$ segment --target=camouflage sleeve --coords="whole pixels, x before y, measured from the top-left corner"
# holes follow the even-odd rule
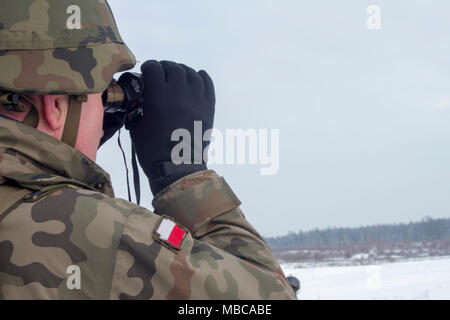
[[[274,299],[295,299],[295,296],[280,267],[268,246],[263,239],[245,218],[239,207],[241,203],[223,178],[218,176],[214,171],[202,171],[188,176],[171,185],[155,197],[153,204],[157,214],[171,217],[190,231],[193,241],[193,246],[188,257],[193,265],[201,266],[194,272],[206,272],[210,269],[223,268],[223,278],[227,279],[227,274],[230,279],[229,285],[233,282],[237,287],[235,296],[228,296],[209,292],[210,297],[217,298]],[[245,286],[237,285],[245,282]],[[230,266],[235,264],[234,269]],[[203,259],[206,263],[202,264]]]

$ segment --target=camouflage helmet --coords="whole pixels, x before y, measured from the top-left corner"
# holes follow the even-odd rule
[[[109,86],[115,73],[133,68],[136,62],[134,56],[124,43],[119,33],[110,8],[106,0],[0,0],[0,104],[19,112],[25,112],[24,103],[30,103],[32,107],[23,122],[37,129],[39,122],[39,114],[33,100],[25,94],[66,94],[71,96],[66,122],[61,140],[74,147],[77,140],[82,104],[87,98],[87,94],[103,92]]]
[[[106,0],[0,0],[0,88],[7,91],[40,94],[68,94],[72,95],[96,93],[104,91],[109,85],[115,73],[133,68],[135,64],[134,56],[124,43],[119,33],[110,8]]]

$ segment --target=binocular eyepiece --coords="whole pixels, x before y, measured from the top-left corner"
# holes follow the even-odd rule
[[[143,114],[143,104],[144,84],[142,74],[128,72],[123,74],[122,74],[118,80],[113,79],[109,87],[103,92],[102,97],[104,109],[105,113],[116,113],[120,112],[126,114],[126,121],[130,122]]]

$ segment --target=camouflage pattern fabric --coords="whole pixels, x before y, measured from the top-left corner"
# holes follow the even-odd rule
[[[109,6],[105,0],[0,0],[0,64],[2,68],[0,75],[0,89],[21,92],[41,94],[85,94],[102,92],[108,87],[115,73],[133,68],[136,62],[133,55],[124,43],[119,33]]]
[[[108,174],[82,154],[65,144],[21,123],[0,116],[0,191],[8,185],[19,190],[24,189],[35,195],[5,214],[0,213],[0,298],[5,299],[296,299],[293,291],[267,245],[245,218],[239,207],[240,203],[226,182],[213,171],[202,171],[183,178],[158,194],[153,201],[156,214],[129,202],[115,198]],[[161,221],[163,214],[187,228],[188,232],[179,249],[174,249],[155,238],[155,229]],[[67,269],[71,266],[80,267],[81,289],[69,289]],[[0,198],[0,208],[6,199]]]

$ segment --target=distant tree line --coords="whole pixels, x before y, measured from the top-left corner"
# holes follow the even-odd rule
[[[309,248],[342,246],[348,245],[378,243],[420,242],[446,240],[450,240],[450,218],[436,219],[425,217],[419,222],[414,222],[406,224],[387,224],[361,227],[351,228],[330,228],[321,230],[317,229],[306,232],[301,231],[297,233],[291,231],[288,235],[277,237],[265,238],[270,247],[274,248],[295,247],[304,247]]]

